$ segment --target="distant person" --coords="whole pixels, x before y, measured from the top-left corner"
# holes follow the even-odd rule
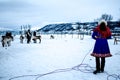
[[[27,43],[30,43],[31,41],[32,34],[31,33],[30,29],[28,29],[27,33],[26,31]]]
[[[111,55],[108,43],[107,39],[111,39],[111,34],[110,30],[107,26],[107,22],[104,20],[102,20],[99,24],[94,30],[92,36],[92,38],[96,40],[94,47],[93,52],[91,55],[95,57],[96,65],[96,70],[92,73],[96,74],[97,73],[104,72],[105,63],[105,59],[106,57],[110,57],[113,55]]]

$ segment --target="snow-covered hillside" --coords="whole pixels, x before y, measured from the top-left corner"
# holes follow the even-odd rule
[[[94,46],[95,40],[92,39],[91,36],[87,36],[85,35],[83,40],[79,39],[78,36],[79,35],[54,35],[55,37],[55,39],[50,39],[50,35],[42,35],[42,42],[40,43],[36,43],[36,44],[32,42],[29,44],[27,44],[25,40],[23,44],[20,43],[19,36],[15,36],[15,40],[12,43],[10,47],[4,48],[0,45],[0,80],[120,80],[120,59],[119,61],[120,55],[120,43],[117,44],[119,45],[115,45],[113,44],[114,40],[112,39],[109,40],[109,44],[111,52],[113,56],[109,58],[106,58],[105,72],[103,73],[99,73],[95,75],[92,73],[95,69],[95,61],[94,57],[90,56]]]

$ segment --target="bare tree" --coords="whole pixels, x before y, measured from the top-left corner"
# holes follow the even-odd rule
[[[99,21],[103,19],[107,21],[111,21],[113,18],[113,16],[109,14],[105,14],[107,13],[103,14],[102,14],[100,18],[94,19],[94,21]]]
[[[111,21],[113,19],[112,15],[108,14],[102,14],[101,17],[101,19],[103,19],[107,21]]]

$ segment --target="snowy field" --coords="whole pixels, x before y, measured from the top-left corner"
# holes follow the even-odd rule
[[[91,36],[87,36],[85,35],[83,40],[78,39],[78,35],[74,35],[72,38],[72,35],[54,35],[55,37],[55,39],[50,39],[50,35],[42,35],[42,42],[40,43],[35,43],[31,42],[30,44],[27,44],[25,40],[23,44],[20,43],[19,36],[15,36],[15,40],[11,43],[11,46],[7,48],[3,48],[0,43],[0,80],[120,80],[120,43],[119,41],[118,45],[114,45],[114,40],[112,39],[108,40],[111,53],[113,56],[109,58],[106,58],[105,72],[103,73],[99,73],[95,75],[92,73],[95,69],[95,61],[94,57],[90,56],[94,46],[95,40],[92,39]]]

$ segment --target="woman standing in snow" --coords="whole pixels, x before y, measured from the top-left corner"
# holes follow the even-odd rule
[[[94,30],[92,36],[92,38],[96,40],[94,47],[93,52],[91,55],[95,57],[96,63],[96,70],[92,73],[96,74],[97,73],[104,72],[105,62],[105,58],[107,57],[111,57],[112,55],[110,53],[109,46],[107,40],[107,39],[111,39],[111,34],[110,30],[107,26],[107,22],[103,20],[99,23],[99,24]]]

